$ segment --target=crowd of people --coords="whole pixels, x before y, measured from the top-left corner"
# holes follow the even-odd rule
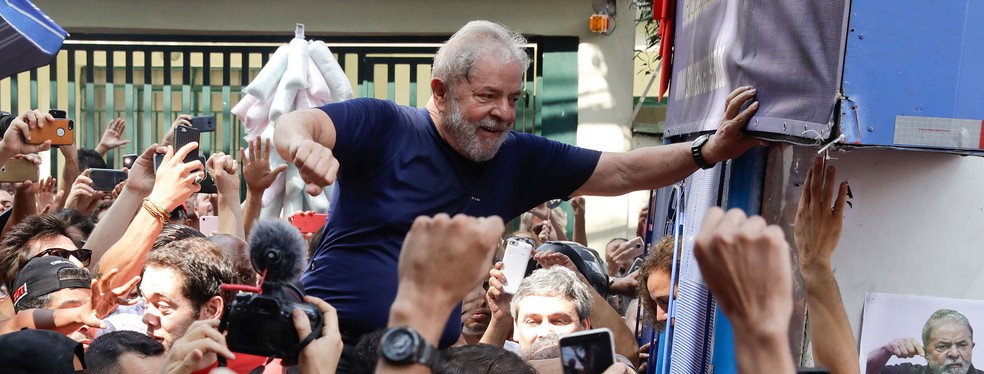
[[[667,236],[648,246],[638,240],[612,239],[602,254],[587,246],[585,195],[617,195],[669,185],[763,143],[741,132],[758,107],[753,87],[739,87],[727,98],[725,117],[715,134],[694,142],[643,148],[624,153],[598,152],[512,131],[522,76],[529,63],[522,36],[498,24],[476,20],[464,26],[438,51],[433,66],[432,95],[425,108],[417,109],[375,99],[355,99],[285,114],[277,121],[273,142],[252,141],[237,156],[213,152],[205,163],[185,159],[199,144],[173,147],[175,127],[190,126],[189,117],[181,114],[160,142],[145,149],[127,170],[128,177],[112,191],[96,191],[87,169],[106,168],[106,151],[126,144],[123,120],[114,120],[93,150],[57,147],[66,160],[61,178],[13,183],[0,201],[9,214],[0,239],[0,273],[6,293],[0,303],[0,367],[12,371],[117,373],[272,372],[330,373],[335,372],[544,373],[565,371],[559,342],[572,333],[603,328],[610,331],[614,358],[606,373],[646,372],[655,350],[637,324],[659,332],[674,323],[668,308],[678,295],[673,276],[683,242]],[[796,365],[787,340],[793,305],[793,266],[798,265],[806,288],[814,362],[834,373],[858,373],[858,354],[830,263],[842,226],[846,183],[836,184],[835,170],[818,159],[809,171],[796,218],[794,247],[779,228],[739,210],[710,209],[694,239],[693,250],[706,283],[733,324],[740,373],[792,373]],[[290,332],[259,321],[233,336],[224,333],[231,308],[245,291],[270,292],[249,251],[257,242],[262,194],[285,168],[271,168],[269,158],[273,151],[296,166],[309,194],[335,184],[329,219],[322,231],[309,237],[310,259],[300,259],[297,301],[289,312]],[[50,114],[35,109],[15,117],[0,139],[0,163],[18,157],[40,164],[37,153],[51,148],[50,142],[31,144],[32,130],[54,121]],[[514,293],[507,293],[502,250],[513,239],[532,246],[526,274]],[[289,332],[295,338],[294,355],[278,359],[234,351],[230,347],[262,343]],[[199,216],[219,216],[219,231],[202,233],[197,226]],[[570,218],[547,202],[569,198],[575,214]],[[215,182],[217,194],[198,193],[207,175]],[[505,222],[520,218],[520,230],[506,234]],[[263,321],[275,321],[281,314],[269,313]],[[566,232],[567,219],[574,220],[574,231]],[[155,171],[154,157],[164,155]]]

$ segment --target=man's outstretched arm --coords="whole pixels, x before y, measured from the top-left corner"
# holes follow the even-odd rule
[[[807,175],[801,199],[798,206],[794,228],[795,245],[799,255],[799,264],[807,295],[807,306],[810,319],[809,326],[815,363],[817,367],[826,367],[832,374],[860,373],[857,346],[830,263],[831,257],[840,238],[843,225],[843,214],[847,191],[847,182],[842,182],[834,196],[835,170],[833,166],[828,167],[824,176],[823,158],[818,156]]]
[[[692,156],[690,143],[679,143],[669,145],[646,147],[623,153],[606,152],[602,154],[594,171],[586,183],[570,196],[587,195],[615,196],[634,191],[653,189],[672,184],[685,178],[697,170],[698,166]],[[704,146],[702,154],[707,163],[713,164],[735,158],[754,146],[762,144],[762,141],[745,135],[742,131],[759,106],[755,101],[745,109],[740,110],[745,103],[754,99],[756,92],[754,88],[747,86],[734,90],[727,99],[725,115],[717,131]]]

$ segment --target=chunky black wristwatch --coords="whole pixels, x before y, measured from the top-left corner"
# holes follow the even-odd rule
[[[432,368],[437,363],[440,353],[435,347],[426,342],[419,333],[407,326],[397,327],[389,328],[384,334],[381,339],[379,348],[380,354],[387,362],[397,365],[422,364]]]
[[[693,142],[691,148],[691,152],[694,159],[698,167],[705,170],[714,167],[714,164],[709,164],[704,158],[702,154],[702,149],[705,144],[709,141],[710,136],[709,134],[705,134],[696,138]]]

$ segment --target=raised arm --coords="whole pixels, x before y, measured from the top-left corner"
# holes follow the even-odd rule
[[[320,194],[323,187],[334,183],[339,165],[331,150],[335,145],[336,136],[333,122],[325,112],[316,108],[299,110],[282,115],[276,122],[273,140],[279,154],[284,160],[294,163],[306,184],[305,191],[313,195]]]
[[[117,148],[130,143],[130,140],[124,138],[126,124],[125,119],[119,117],[112,120],[107,126],[98,145],[96,146],[95,151],[100,154],[101,157],[105,158],[109,150]]]
[[[246,239],[243,222],[243,213],[240,204],[240,180],[238,172],[238,163],[230,156],[217,152],[208,159],[207,167],[214,179],[218,193],[218,203],[216,209],[219,220],[219,233],[233,235],[245,241]]]
[[[586,235],[585,206],[585,201],[584,197],[579,196],[571,199],[571,206],[574,214],[574,227],[572,237],[572,241],[576,242],[586,247],[588,246],[588,241]]]
[[[667,145],[647,147],[623,153],[606,152],[602,154],[594,171],[587,181],[571,196],[588,195],[615,196],[638,190],[654,189],[672,184],[685,178],[697,170],[698,166],[692,156],[690,143],[678,143]],[[727,98],[724,118],[716,132],[704,146],[702,153],[706,162],[713,164],[735,158],[754,146],[762,144],[760,140],[744,135],[742,131],[759,106],[756,101],[744,109],[740,108],[747,102],[754,99],[756,91],[748,85],[734,90]]]
[[[844,206],[847,193],[847,182],[841,182],[835,196],[834,189],[836,174],[833,166],[829,166],[824,176],[823,158],[818,156],[807,175],[794,226],[795,245],[799,255],[799,264],[807,295],[807,306],[810,319],[809,327],[812,341],[813,356],[816,366],[828,368],[833,374],[852,374],[860,372],[857,346],[830,263],[831,257],[841,236]]]
[[[246,198],[242,206],[244,231],[246,236],[250,234],[253,223],[259,218],[262,203],[262,196],[265,190],[271,186],[279,174],[287,169],[287,165],[281,165],[274,169],[270,170],[269,156],[273,147],[269,139],[264,141],[257,138],[249,141],[249,155],[244,149],[240,149],[243,176],[247,187]]]
[[[61,195],[61,200],[55,203],[59,206],[64,207],[76,180],[80,174],[79,167],[78,150],[74,144],[70,144],[68,145],[63,145],[58,147],[60,153],[63,155],[64,161],[61,178],[62,184],[60,187]]]
[[[153,166],[153,158],[159,147],[154,143],[142,153],[134,162],[133,166],[128,172],[128,177],[120,194],[110,207],[103,219],[97,224],[86,243],[86,248],[93,251],[92,263],[98,263],[109,248],[119,241],[129,226],[120,222],[132,222],[143,201],[153,190],[155,177]]]
[[[388,327],[408,326],[415,330],[430,344],[436,346],[451,311],[475,285],[482,281],[505,226],[499,217],[475,218],[460,215],[450,218],[444,213],[433,217],[418,217],[413,224],[404,242],[400,255],[398,270],[399,286],[389,317]],[[376,373],[431,373],[431,368],[421,365],[396,366],[379,357]],[[440,257],[443,261],[432,261]],[[449,273],[447,269],[457,269]]]
[[[695,242],[694,253],[700,269],[711,292],[717,299],[722,310],[733,325],[739,373],[794,373],[795,369],[789,346],[788,330],[793,308],[792,289],[792,267],[789,247],[780,228],[776,226],[768,226],[762,217],[746,217],[742,210],[732,209],[725,214],[719,207],[713,207],[706,214]]]
[[[202,164],[197,159],[187,163],[183,162],[184,157],[199,144],[193,141],[176,151],[169,147],[163,161],[157,171],[154,187],[149,197],[143,200],[142,206],[120,240],[113,245],[100,260],[97,269],[119,268],[120,272],[119,279],[129,279],[141,273],[147,256],[165,221],[169,217],[163,212],[169,212],[188,199],[191,195],[199,190],[200,186],[194,182],[196,178],[203,178]],[[118,281],[114,281],[112,286],[118,286]]]

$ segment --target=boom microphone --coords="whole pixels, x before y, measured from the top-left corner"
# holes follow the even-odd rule
[[[257,221],[253,226],[249,241],[251,262],[256,270],[261,274],[265,273],[264,286],[282,285],[295,282],[303,271],[307,262],[306,247],[304,240],[300,233],[295,227],[284,221],[271,219]]]

